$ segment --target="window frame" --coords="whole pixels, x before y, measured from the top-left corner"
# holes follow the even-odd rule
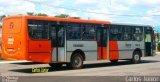
[[[109,40],[112,41],[122,41],[122,29],[122,25],[113,25],[115,24],[109,26]],[[120,28],[121,29],[121,33],[117,32],[119,33],[115,33],[118,34],[121,36],[121,38],[119,39],[112,39],[112,36],[110,35],[115,34],[110,31],[113,31],[111,29],[115,28],[113,29],[118,28]]]
[[[132,34],[133,36],[131,37],[133,37],[133,41],[143,41],[144,39],[144,27],[142,26],[134,26],[132,30],[133,30]],[[136,28],[137,27],[141,29],[141,33],[139,33],[134,32]],[[136,40],[135,37],[137,35],[140,35],[141,34],[141,39],[140,40]],[[136,35],[134,36],[135,33]]]
[[[133,27],[128,25],[123,25],[122,30],[124,30],[124,32],[122,32],[122,41],[132,41],[133,39]],[[131,35],[131,39],[124,39],[124,34],[130,34]],[[130,28],[131,32],[125,32],[127,28]]]
[[[73,24],[80,26],[79,28],[81,28],[81,24],[80,23],[72,23],[70,22],[68,24],[66,29],[66,40],[68,40],[68,41],[79,41],[82,40],[82,34],[80,34],[81,37],[80,39],[70,39],[70,38],[68,38],[69,36],[68,36],[68,31],[71,30],[69,28],[74,28],[74,27],[72,27],[73,26]],[[82,33],[80,32],[80,33]],[[81,31],[81,30],[80,30]]]
[[[82,29],[82,40],[85,41],[95,41],[96,39],[97,32],[95,31],[97,30],[95,25],[93,24],[85,24],[84,27],[81,28],[86,30],[86,28],[89,28],[94,29],[94,37],[93,35],[94,39],[84,39],[84,31]],[[91,25],[90,27],[86,27],[90,25]],[[89,31],[88,33],[90,33]],[[91,33],[90,35],[92,35]]]
[[[28,35],[30,37],[30,39],[32,39],[32,40],[50,40],[50,33],[49,32],[50,32],[50,25],[49,25],[49,21],[44,21],[44,20],[34,20],[34,19],[29,19],[27,20],[27,33],[28,33]],[[44,28],[46,28],[45,25],[46,22],[48,24],[47,30],[48,30],[47,35],[48,35],[47,38],[33,38],[33,35],[30,34],[30,28],[32,28],[32,27],[29,27],[29,24],[34,24],[36,26],[36,28],[40,28],[38,27],[38,24],[44,25],[42,26],[44,31]],[[43,37],[43,32],[41,32],[42,33],[42,36],[41,37]],[[42,23],[39,23],[39,22],[42,22]],[[33,32],[33,29],[32,29]],[[31,22],[29,23],[29,22]],[[31,23],[32,22],[32,23]]]
[[[66,31],[66,39],[69,41],[96,41],[97,40],[97,36],[96,38],[97,35],[96,28],[97,30],[96,25],[96,24],[89,23],[91,24],[85,23],[78,23],[72,22],[68,22],[68,23]],[[79,39],[68,39],[68,31],[69,29],[68,28],[75,28],[71,26],[74,24],[76,24],[80,27],[78,28],[82,28],[80,30],[80,34],[81,38]],[[83,39],[83,29],[85,28],[89,28],[85,26],[89,25],[93,26],[90,28],[94,28],[95,34],[94,39]]]

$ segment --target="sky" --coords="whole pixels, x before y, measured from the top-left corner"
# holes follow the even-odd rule
[[[50,16],[54,16],[60,14],[67,14],[73,17],[81,17],[81,19],[100,20],[110,21],[113,23],[133,24],[150,25],[154,26],[156,30],[160,32],[160,0],[0,0],[0,15],[4,15],[3,14],[7,15],[26,14],[26,12],[45,13],[49,15]]]

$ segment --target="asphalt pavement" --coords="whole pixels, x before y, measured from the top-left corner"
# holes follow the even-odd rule
[[[43,64],[31,62],[23,62],[5,63],[1,63],[0,66],[0,76],[15,77],[19,77],[23,78],[24,82],[26,81],[27,82],[29,77],[31,81],[31,82],[35,80],[37,77],[38,82],[42,82],[44,81],[39,78],[46,78],[46,80],[52,81],[59,81],[61,78],[61,81],[59,82],[70,82],[68,81],[81,82],[86,81],[91,82],[96,81],[103,82],[106,78],[108,79],[104,82],[111,81],[115,81],[116,82],[118,80],[123,82],[126,81],[126,77],[129,76],[142,76],[140,77],[149,76],[160,76],[160,54],[158,53],[159,54],[153,57],[143,57],[141,63],[139,64],[131,64],[131,62],[129,61],[120,61],[116,64],[112,64],[108,61],[93,61],[85,62],[84,67],[83,69],[73,70],[68,69],[65,65],[62,68],[58,69],[51,68],[48,64]],[[159,80],[154,82],[160,82],[160,77]],[[65,79],[71,79],[69,80],[63,80]],[[51,78],[53,78],[52,79],[48,79]],[[120,79],[115,79],[118,78]],[[81,81],[80,79],[81,77]],[[109,79],[110,77],[110,80]],[[56,79],[58,80],[55,80]],[[54,78],[54,80],[53,79]]]

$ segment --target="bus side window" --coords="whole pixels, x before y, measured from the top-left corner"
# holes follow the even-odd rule
[[[58,46],[60,47],[64,47],[64,35],[65,37],[64,32],[65,31],[63,26],[59,26],[58,29],[57,34],[58,32]]]
[[[151,40],[152,38],[150,37],[154,35],[152,29],[150,27],[146,27],[145,32],[145,42],[152,42]],[[154,38],[154,37],[153,36],[153,38]]]
[[[142,36],[143,32],[143,28],[141,27],[134,27],[133,30],[133,40],[138,41],[139,41],[143,40]]]
[[[114,26],[110,26],[110,40],[122,40],[122,31],[121,26],[116,25]]]
[[[42,34],[42,38],[45,39],[49,39],[49,23],[46,21],[43,22],[43,28],[42,26],[43,29]]]
[[[28,20],[28,28],[30,37],[33,39],[39,40],[40,39],[49,39],[49,27],[48,22],[33,20],[35,21],[31,20]]]
[[[81,40],[82,38],[81,34],[82,35],[81,33],[81,29],[82,29],[80,25],[78,24],[71,24],[71,26],[68,26],[67,29],[67,40]]]
[[[84,32],[82,32],[83,34],[82,33],[83,40],[95,40],[96,38],[96,34],[94,26],[86,25],[85,28],[84,26],[82,31]]]
[[[124,30],[122,37],[123,35],[123,39],[124,41],[128,40],[128,41],[132,40],[132,27],[128,26],[124,26],[123,28],[123,32]]]
[[[56,24],[52,23],[54,24],[50,24],[50,37],[52,45],[52,47],[56,47],[57,42],[56,39],[57,41],[56,36],[57,36],[56,31]]]

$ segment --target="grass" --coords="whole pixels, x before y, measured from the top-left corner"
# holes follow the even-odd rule
[[[0,62],[11,61],[9,60],[0,60]]]
[[[9,60],[0,58],[0,62],[12,61],[16,61],[15,60],[11,60],[7,59]]]

